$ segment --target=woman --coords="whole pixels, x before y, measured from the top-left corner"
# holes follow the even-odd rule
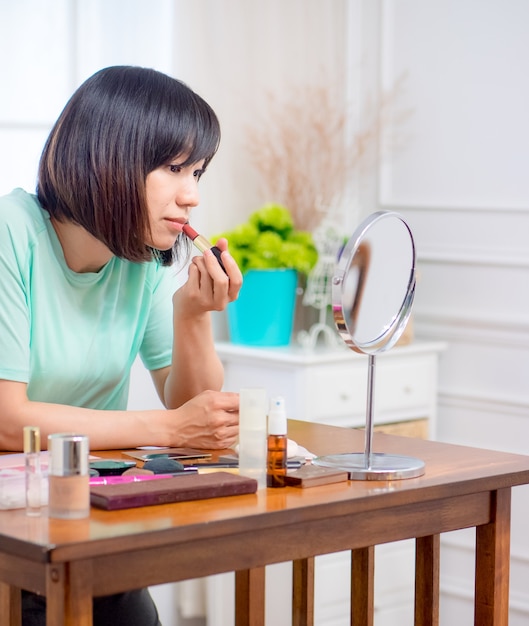
[[[211,252],[192,259],[187,282],[174,294],[174,271],[169,266],[182,252],[189,253],[189,242],[180,231],[199,201],[198,182],[217,149],[220,137],[219,122],[209,105],[184,84],[154,70],[135,67],[109,67],[93,75],[73,94],[52,130],[41,157],[36,197],[17,189],[0,201],[0,450],[21,450],[24,425],[39,425],[44,443],[49,433],[75,430],[89,436],[91,449],[128,448],[147,445],[228,448],[234,445],[238,431],[238,394],[222,393],[223,367],[215,353],[210,319],[211,311],[224,309],[238,294],[243,278],[223,239],[219,241],[225,273]],[[158,624],[151,598],[144,591],[94,602],[95,625],[108,613],[110,624]],[[165,410],[126,411],[131,366],[139,353],[150,373]],[[24,594],[24,624],[41,624],[43,612],[41,598]],[[27,621],[34,610],[41,616],[35,621]]]

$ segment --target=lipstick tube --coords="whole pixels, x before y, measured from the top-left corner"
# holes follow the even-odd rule
[[[170,478],[198,473],[195,467],[191,468],[187,468],[183,471],[175,473],[156,474],[134,475],[104,476],[95,476],[89,478],[89,485],[91,486],[124,484],[133,483],[137,483],[156,480]]]
[[[184,224],[182,229],[184,233],[193,243],[197,249],[203,253],[208,249],[212,251],[223,271],[227,274],[226,270],[223,263],[221,259],[221,250],[217,246],[213,246],[205,237],[196,232],[188,223]]]

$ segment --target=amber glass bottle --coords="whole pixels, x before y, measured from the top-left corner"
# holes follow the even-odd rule
[[[267,458],[267,486],[274,488],[285,487],[285,480],[287,472],[287,421],[285,409],[284,400],[281,396],[272,398],[268,419]]]

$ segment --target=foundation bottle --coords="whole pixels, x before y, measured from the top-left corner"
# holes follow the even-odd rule
[[[287,421],[284,400],[280,395],[272,399],[268,416],[267,460],[267,487],[278,488],[285,487],[285,482],[287,471]]]
[[[53,434],[48,437],[49,465],[48,479],[49,483],[49,517],[63,519],[81,519],[89,516],[90,508],[89,473],[89,444],[87,436],[71,434]]]

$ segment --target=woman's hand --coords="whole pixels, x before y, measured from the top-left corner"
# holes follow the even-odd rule
[[[242,275],[237,264],[228,251],[228,241],[222,238],[217,241],[216,245],[221,251],[221,256],[226,272],[222,269],[215,256],[209,249],[203,255],[194,257],[189,267],[189,277],[187,282],[174,294],[174,304],[180,319],[193,317],[209,311],[223,311],[229,303],[237,298],[242,284]]]
[[[170,447],[190,447],[202,449],[222,449],[233,448],[237,441],[239,429],[239,394],[230,392],[204,391],[177,409],[167,411],[171,421],[168,426],[172,433]]]

